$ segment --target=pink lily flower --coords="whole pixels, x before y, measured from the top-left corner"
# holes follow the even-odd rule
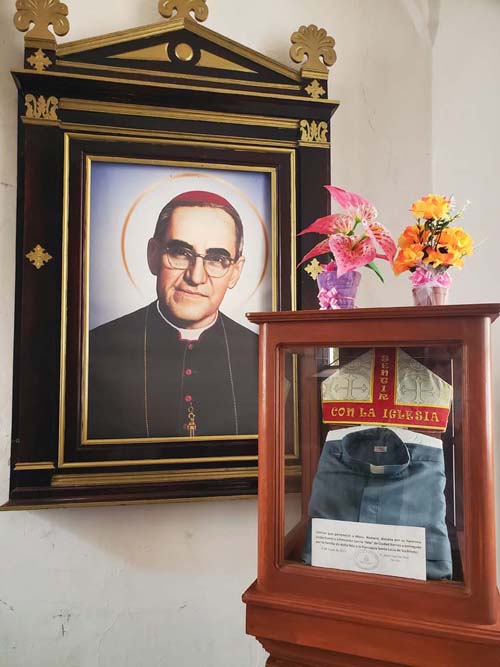
[[[333,199],[339,203],[342,208],[347,209],[351,207],[356,208],[365,204],[372,206],[365,198],[358,194],[346,191],[346,190],[330,185],[323,186],[328,190]]]
[[[346,234],[350,232],[354,227],[355,221],[352,216],[345,214],[333,214],[318,219],[298,234],[299,236],[304,234],[313,232],[330,235],[338,232]]]
[[[329,252],[330,251],[329,240],[328,238],[323,240],[315,246],[305,255],[297,266],[297,268],[310,259]]]
[[[350,209],[352,213],[355,218],[360,220],[364,223],[374,221],[377,217],[378,213],[376,208],[371,204],[363,204],[355,208]]]
[[[376,250],[370,238],[365,236],[361,238],[354,236],[344,236],[339,234],[335,234],[329,238],[329,247],[334,255],[337,266],[337,275],[339,277],[349,271],[357,269],[370,263],[376,258]]]
[[[361,267],[366,266],[375,272],[383,282],[382,276],[373,261],[377,258],[392,261],[397,251],[396,245],[385,227],[377,221],[377,210],[370,202],[360,195],[331,185],[325,187],[336,202],[345,209],[346,213],[337,213],[319,218],[299,233],[299,236],[308,233],[324,234],[327,238],[321,241],[308,252],[304,256],[297,267],[318,256],[331,253],[334,264],[330,263],[323,266],[323,270],[332,270],[331,267],[336,266],[338,276]],[[362,231],[361,235],[354,235],[359,224]]]
[[[364,224],[367,235],[371,238],[373,243],[378,245],[383,250],[381,254],[377,253],[377,258],[384,259],[391,262],[397,252],[397,248],[395,243],[387,229],[383,225],[377,221]]]

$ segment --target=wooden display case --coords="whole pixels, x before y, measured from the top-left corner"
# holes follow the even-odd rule
[[[247,606],[247,632],[257,638],[271,655],[267,664],[282,667],[387,667],[396,665],[418,667],[500,665],[500,629],[496,566],[490,340],[490,328],[500,311],[500,304],[450,306],[266,313],[252,313],[249,318],[260,325],[259,512],[258,578],[242,596]],[[424,527],[427,546],[427,575],[420,580],[399,576],[305,564],[304,545],[314,502],[310,502],[325,438],[332,440],[333,429],[364,423],[359,409],[333,424],[325,424],[321,403],[321,383],[367,351],[394,350],[407,356],[442,386],[451,387],[449,413],[440,429],[436,407],[414,408],[419,403],[425,407],[425,384],[418,384],[419,399],[403,398],[406,407],[370,419],[375,429],[407,428],[404,418],[421,420],[411,424],[410,434],[443,450],[442,463],[431,465],[433,475],[438,464],[443,466],[442,498],[434,507],[431,493],[418,480],[401,500],[412,508],[401,524]],[[427,510],[432,522],[437,521],[439,502],[447,525],[444,533],[451,557],[448,575],[432,575],[430,543],[431,528],[412,515],[416,508]],[[286,442],[293,428],[298,429],[303,468],[300,494],[288,487],[285,476]],[[381,515],[370,523],[392,524]],[[395,402],[402,385],[401,376],[394,392]],[[399,503],[389,503],[387,517]],[[290,396],[297,409],[290,415]],[[410,448],[410,463],[417,461]]]

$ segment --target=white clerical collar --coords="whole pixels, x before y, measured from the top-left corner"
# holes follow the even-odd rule
[[[167,324],[179,332],[180,341],[181,340],[198,341],[202,333],[214,325],[218,317],[218,313],[216,313],[212,322],[204,327],[193,329],[189,329],[181,328],[175,325],[166,318],[162,312],[159,306],[159,302],[157,299],[156,305],[158,313]]]

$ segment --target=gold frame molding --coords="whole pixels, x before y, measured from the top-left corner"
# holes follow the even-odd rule
[[[179,482],[197,480],[207,480],[255,478],[259,475],[256,468],[251,469],[243,468],[211,468],[213,469],[190,471],[171,471],[159,472],[151,471],[140,473],[108,473],[54,475],[51,482],[51,486],[56,487],[92,486],[97,487],[103,486],[122,485],[128,483],[138,484],[143,483]],[[301,474],[301,466],[286,466],[286,478],[299,478]]]
[[[188,168],[199,168],[199,162],[191,161],[159,160],[128,158],[109,156],[104,157],[88,155],[86,159],[86,188],[85,199],[86,203],[85,222],[86,231],[84,245],[84,301],[85,305],[83,323],[83,329],[85,333],[85,343],[83,349],[82,375],[83,379],[82,389],[83,403],[83,410],[82,445],[125,444],[133,442],[140,443],[169,442],[183,442],[187,439],[183,437],[136,438],[132,439],[121,438],[111,439],[88,439],[86,428],[88,412],[88,351],[89,271],[90,249],[88,240],[90,229],[90,200],[91,180],[90,176],[92,162],[104,162],[124,164],[136,164],[164,166],[184,166]],[[276,249],[277,237],[277,168],[230,165],[226,163],[210,163],[210,169],[262,173],[269,173],[271,177],[271,205],[272,215],[271,226],[272,246]],[[190,438],[190,442],[202,442],[258,439],[258,434],[248,435],[235,435],[197,436]],[[277,310],[277,271],[276,258],[273,253],[271,259],[272,305],[272,311]],[[238,460],[238,457],[225,460]]]
[[[111,103],[69,98],[61,98],[59,108],[67,110],[84,111],[116,115],[135,116],[154,118],[160,118],[179,119],[196,121],[265,127],[273,127],[283,129],[297,129],[301,121],[291,118],[276,118],[268,116],[263,116],[232,113],[214,112],[192,109],[184,109],[173,107],[154,107],[146,105],[119,103]]]
[[[283,100],[330,106],[340,104],[337,100],[322,98],[316,100],[309,97],[297,95],[288,95],[270,92],[264,92],[259,90],[245,91],[229,88],[217,88],[205,86],[183,85],[183,90],[214,93],[223,95],[240,96],[262,98],[269,98],[275,100]],[[38,76],[60,78],[65,78],[69,77],[77,79],[103,82],[106,83],[117,83],[139,85],[149,88],[157,88],[174,89],[178,90],[179,86],[175,83],[165,83],[153,81],[139,81],[135,79],[129,79],[100,76],[95,76],[57,71],[37,72],[32,70],[22,69],[20,70],[12,70],[12,74],[19,74],[28,73],[34,76]]]
[[[58,468],[74,468],[143,465],[155,465],[181,463],[256,461],[258,456],[239,456],[155,459],[149,460],[134,459],[116,461],[66,462],[64,455],[66,371],[67,290],[69,226],[69,195],[70,181],[69,158],[71,140],[76,139],[96,140],[108,142],[123,141],[123,136],[65,132],[64,139],[63,229],[61,314],[59,425]],[[291,200],[290,204],[291,226],[291,238],[295,240],[296,228],[296,168],[295,151],[291,149],[275,148],[271,150],[257,146],[249,139],[248,143],[240,144],[239,148],[247,150],[251,147],[253,151],[268,153],[277,153],[288,154],[290,161],[290,180]],[[194,162],[167,160],[143,160],[119,157],[115,159],[120,162],[140,162],[146,164],[180,164],[188,166],[200,165]],[[277,248],[276,193],[276,180],[272,181],[272,209],[273,213],[272,228],[272,247]],[[292,243],[291,254],[291,282],[292,308],[296,309],[295,247]],[[232,165],[211,163],[210,167],[262,172],[267,170],[274,173],[274,169],[262,167],[239,167]],[[198,146],[201,142],[185,140],[181,141],[159,139],[149,140],[150,142],[165,145],[179,145]],[[98,440],[87,441],[82,437],[82,445],[99,445],[111,443],[124,444],[132,441],[128,439]],[[183,442],[186,438],[145,438],[132,440],[134,442]],[[273,309],[276,309],[277,266],[273,257],[272,264]],[[85,274],[84,280],[86,296],[85,301],[88,305],[88,243],[84,254]],[[217,440],[257,439],[257,435],[252,436],[217,436]],[[222,142],[207,142],[206,147],[235,148],[234,144],[229,144]],[[88,353],[88,342],[84,349],[83,377],[86,377]],[[87,216],[89,208],[90,184],[87,178],[87,189],[85,195]],[[192,441],[213,441],[215,437],[197,436]],[[145,140],[141,137],[129,136],[126,141],[140,143]],[[296,443],[294,455],[288,455],[292,461],[298,457],[298,443]],[[87,330],[88,315],[85,311],[84,320],[84,330]],[[96,158],[103,161],[113,161],[110,157],[100,157]],[[87,395],[84,388],[83,396]]]
[[[133,137],[154,138],[166,140],[176,143],[186,140],[195,144],[219,146],[221,143],[240,146],[246,142],[243,135],[235,136],[216,134],[193,134],[181,132],[174,132],[159,130],[142,129],[140,130],[134,129]],[[51,125],[56,126],[69,133],[76,134],[84,132],[99,133],[105,135],[109,134],[110,127],[106,125],[92,125],[84,123],[69,123],[61,121],[42,121],[22,116],[21,121],[27,125]],[[298,146],[297,141],[264,139],[260,137],[259,142],[260,147],[294,149]],[[113,131],[116,136],[131,137],[131,128],[114,126]],[[248,147],[254,144],[248,141]]]
[[[56,465],[52,462],[45,462],[39,461],[41,462],[19,462],[14,465],[14,470],[19,471],[26,471],[49,470],[54,470]]]
[[[224,78],[191,73],[183,74],[175,72],[155,71],[137,68],[125,67],[119,67],[115,65],[106,65],[76,61],[72,61],[56,60],[56,65],[64,67],[71,68],[121,73],[145,75],[151,76],[152,73],[156,77],[175,79],[187,79],[193,81],[198,81],[208,83],[220,83],[257,88],[270,88],[280,90],[289,90],[298,92],[302,89],[300,84],[291,84],[264,82],[255,83],[255,81],[231,78]]]

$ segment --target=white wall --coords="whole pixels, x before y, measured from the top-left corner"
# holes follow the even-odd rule
[[[500,132],[498,126],[500,115],[500,43],[498,39],[500,28],[500,3],[496,0],[442,0],[435,5],[440,20],[433,52],[433,167],[435,192],[455,193],[458,202],[472,201],[464,217],[464,224],[479,246],[462,270],[455,273],[452,290],[453,302],[500,302],[500,267],[498,245],[500,222]],[[497,541],[500,536],[499,524],[500,476],[499,442],[500,436],[500,320],[492,329],[494,402],[494,419],[496,423]],[[500,573],[500,548],[497,548],[498,568]]]
[[[0,664],[9,667],[88,667],[178,665],[216,667],[260,667],[266,658],[254,640],[244,635],[244,609],[239,597],[256,573],[256,501],[244,501],[7,513],[0,514]],[[334,182],[370,197],[395,235],[408,221],[407,209],[412,199],[432,189],[432,127],[436,152],[436,188],[475,200],[468,219],[491,233],[495,222],[493,178],[483,166],[483,143],[477,147],[478,129],[486,150],[490,150],[486,127],[493,134],[499,105],[494,99],[492,67],[481,64],[490,47],[480,31],[490,31],[494,43],[493,12],[499,25],[496,0],[472,2],[449,0],[441,7],[450,22],[439,35],[433,62],[428,27],[429,9],[425,0],[311,0],[255,0],[251,3],[231,0],[208,0],[210,15],[206,25],[288,64],[289,36],[302,24],[316,23],[337,38],[338,61],[331,74],[330,95],[343,101],[333,125]],[[3,365],[0,380],[0,484],[3,500],[7,497],[10,430],[15,228],[16,92],[7,70],[21,65],[23,38],[11,25],[15,1],[3,0],[0,9],[0,279],[0,356]],[[156,0],[69,0],[71,40],[157,21]],[[495,286],[487,287],[494,270],[486,264],[493,251],[486,243],[456,280],[453,301],[495,300]],[[387,284],[382,288],[370,274],[362,282],[361,305],[410,304],[410,290],[405,278],[394,279],[386,267]],[[473,100],[481,107],[471,121],[462,115]],[[442,107],[432,115],[432,94]],[[473,165],[469,179],[460,164]],[[460,59],[469,62],[465,69],[456,66]],[[468,33],[471,23],[478,24],[472,36]],[[452,32],[454,22],[465,30]],[[479,281],[468,285],[474,274]],[[434,61],[434,88],[431,74]]]

